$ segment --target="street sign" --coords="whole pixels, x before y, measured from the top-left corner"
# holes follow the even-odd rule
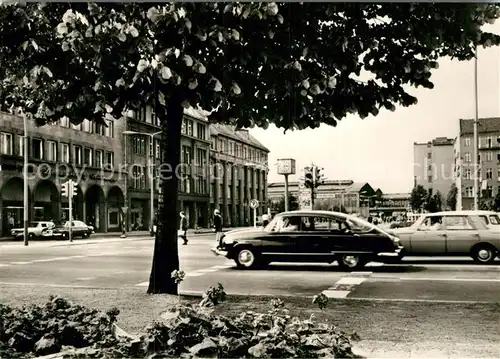
[[[123,213],[127,213],[128,207],[123,207],[121,208]]]
[[[251,199],[249,204],[252,209],[256,209],[259,205],[259,201],[255,199]]]
[[[283,175],[292,175],[296,173],[296,166],[295,159],[291,159],[289,158],[287,159],[278,159],[278,174]]]

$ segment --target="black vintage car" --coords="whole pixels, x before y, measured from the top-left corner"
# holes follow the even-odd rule
[[[332,263],[336,260],[343,269],[363,268],[369,261],[374,261],[390,263],[399,261],[402,257],[402,248],[398,238],[370,223],[357,217],[336,212],[322,211],[301,211],[285,212],[277,215],[266,227],[230,231],[221,236],[217,247],[211,249],[215,254],[224,256],[235,261],[239,268],[254,268],[267,265],[271,262],[321,262]]]

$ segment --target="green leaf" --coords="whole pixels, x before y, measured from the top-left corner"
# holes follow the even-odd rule
[[[118,79],[115,83],[115,86],[118,87],[125,86],[125,82],[123,78]]]
[[[239,32],[235,29],[232,29],[231,32],[233,38],[237,41],[241,40],[240,39],[240,36]]]
[[[302,67],[300,63],[297,61],[296,60],[293,64],[293,67],[298,71],[302,71]]]
[[[101,33],[102,26],[99,23],[94,29],[95,34],[98,35]]]
[[[43,70],[48,76],[52,78],[53,76],[53,75],[49,68],[45,66],[41,66],[41,70]]]
[[[139,36],[139,32],[134,26],[130,26],[129,28],[129,32],[132,36],[133,37],[135,38]]]
[[[28,41],[24,41],[22,44],[22,47],[24,51],[26,51],[29,44]]]
[[[193,65],[193,61],[192,57],[188,55],[184,55],[183,59],[186,65],[186,66],[191,67]]]
[[[59,35],[63,35],[67,33],[68,31],[68,29],[65,23],[60,23],[57,27],[57,29],[56,29]]]
[[[224,8],[223,12],[226,13],[232,11],[233,7],[234,6],[230,3],[228,4],[227,4]]]
[[[148,9],[147,16],[152,22],[156,22],[157,21],[160,14],[158,9],[156,7],[152,7]]]
[[[161,69],[161,77],[165,80],[167,80],[172,77],[172,72],[167,66],[163,66]]]
[[[160,105],[165,106],[166,104],[165,98],[164,94],[160,91],[158,93],[158,100],[160,104]]]
[[[185,27],[189,30],[187,31],[191,31],[192,25],[191,21],[187,18],[184,21],[184,23]]]
[[[278,13],[277,18],[280,24],[283,24],[284,23],[284,19],[282,15],[280,13],[279,15]]]
[[[206,73],[206,69],[204,65],[202,63],[198,62],[196,62],[193,67],[194,71],[195,71],[201,74],[205,74]]]
[[[335,87],[337,82],[335,77],[333,76],[331,76],[328,80],[328,86],[329,88],[333,88]]]
[[[137,66],[137,70],[138,72],[142,72],[148,67],[148,63],[145,59],[141,59],[138,64]]]
[[[127,38],[126,39],[126,35],[122,32],[120,32],[117,36],[120,41],[125,42]]]
[[[220,81],[218,79],[214,78],[212,79],[215,81],[214,90],[215,92],[219,92],[222,91],[222,85]]]
[[[253,346],[248,349],[248,353],[254,357],[259,358],[263,357],[266,355],[267,349],[265,345],[261,342],[259,342],[259,343]]]
[[[237,95],[240,95],[241,94],[241,90],[237,83],[234,83],[233,81],[232,89],[233,93]]]
[[[247,4],[249,5],[246,5],[246,8],[242,15],[243,18],[246,19],[247,19],[251,12],[251,4]]]
[[[191,90],[193,90],[198,86],[198,82],[196,78],[192,79],[191,79],[188,84],[188,88]]]
[[[278,14],[278,7],[276,3],[272,2],[273,3],[268,3],[267,8],[267,14],[271,16],[274,16]]]
[[[36,42],[34,42],[36,41],[32,39],[31,42],[32,45],[35,50],[38,51],[39,49],[39,48]]]
[[[271,30],[269,30],[268,35],[270,39],[273,39],[275,35],[273,31]]]

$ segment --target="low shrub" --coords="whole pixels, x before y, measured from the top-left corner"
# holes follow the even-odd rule
[[[223,358],[356,358],[352,351],[351,341],[356,338],[340,331],[333,325],[325,322],[317,322],[313,316],[305,320],[290,316],[281,299],[271,299],[269,310],[265,313],[245,312],[230,318],[214,313],[214,306],[223,301],[226,295],[222,284],[206,290],[203,300],[197,305],[188,305],[178,304],[171,308],[149,327],[142,336],[135,338],[119,337],[114,334],[113,325],[118,314],[116,309],[106,313],[102,313],[79,306],[74,306],[62,298],[52,298],[46,306],[17,309],[0,307],[0,313],[4,313],[0,335],[0,358],[24,358],[63,351],[63,358],[196,358],[204,357]],[[327,298],[320,295],[313,300],[323,311],[327,302]]]

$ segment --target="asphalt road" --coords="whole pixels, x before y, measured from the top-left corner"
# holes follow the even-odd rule
[[[334,265],[319,264],[315,265],[280,264],[275,263],[263,270],[240,270],[235,268],[234,262],[214,255],[209,250],[215,243],[214,234],[194,235],[187,246],[179,245],[181,268],[187,275],[180,287],[182,293],[201,293],[211,285],[222,283],[229,294],[253,294],[311,296],[324,292],[328,297],[362,299],[497,302],[500,297],[500,263],[489,265],[475,265],[469,258],[407,258],[401,265],[383,265],[371,262],[362,272],[342,272]],[[63,287],[119,288],[128,287],[146,287],[151,265],[153,241],[150,237],[138,237],[124,239],[110,238],[100,239],[95,237],[88,240],[76,240],[71,244],[64,242],[32,242],[27,248],[21,243],[0,243],[0,284],[6,284]]]

